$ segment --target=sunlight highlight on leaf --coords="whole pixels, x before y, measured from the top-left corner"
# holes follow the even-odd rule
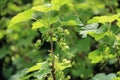
[[[32,24],[32,29],[37,29],[38,28],[45,27],[45,26],[42,22],[42,20],[38,20]]]
[[[102,24],[109,22],[110,23],[114,21],[120,17],[120,13],[110,16],[98,16],[91,18],[93,19],[88,20],[87,24],[88,23],[104,23]]]
[[[27,20],[32,19],[32,16],[34,12],[34,11],[30,9],[28,10],[27,10],[18,14],[12,18],[12,21],[11,19],[10,23],[8,27],[10,27],[16,24]]]
[[[95,50],[95,51],[90,52],[88,56],[88,57],[91,61],[93,63],[97,63],[101,61],[102,61],[103,57],[100,53],[100,51],[99,50]]]

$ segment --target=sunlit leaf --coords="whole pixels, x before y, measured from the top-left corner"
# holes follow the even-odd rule
[[[72,26],[83,26],[83,24],[77,16],[75,16],[69,15],[71,16],[66,16],[61,18],[61,22],[59,22],[63,25]]]
[[[109,22],[110,23],[114,21],[120,17],[120,13],[110,16],[98,16],[91,18],[93,19],[88,20],[88,23],[104,23],[102,24]]]
[[[117,78],[113,78],[113,80],[120,80],[120,77],[115,77]]]
[[[104,23],[109,22],[109,20],[108,16],[102,16],[98,17],[94,17],[87,22],[89,23]]]
[[[51,1],[52,7],[52,9],[55,10],[59,10],[61,6],[70,2],[72,0],[53,0]]]
[[[105,34],[106,33],[98,33],[92,32],[88,32],[89,35],[95,38],[96,42],[97,41],[103,38]]]
[[[69,61],[65,59],[63,59],[62,63],[58,62],[55,63],[56,69],[61,70],[63,70],[69,67],[71,67],[70,61]]]
[[[43,12],[48,12],[52,10],[51,5],[52,4],[45,4],[41,5],[32,7],[32,10]]]
[[[32,76],[36,77],[40,80],[41,80],[47,76],[47,74],[50,74],[51,72],[51,67],[50,69],[49,64],[47,61],[40,63],[38,63],[34,66],[28,69],[27,72],[27,73],[31,72],[34,72],[32,73],[23,77],[22,76],[22,80],[24,80],[28,79]],[[35,72],[32,71],[37,71]]]
[[[48,67],[48,62],[46,60],[45,62],[39,63],[38,63],[34,66],[30,68],[29,68],[27,72],[30,72],[43,69],[47,67]]]
[[[91,52],[90,52],[88,56],[88,57],[91,61],[93,63],[97,63],[101,61],[102,61],[103,57],[100,53],[100,51],[99,50],[95,50]]]
[[[30,72],[38,70],[41,68],[42,64],[36,64],[36,65],[30,68],[29,68],[28,72]]]
[[[8,27],[10,27],[16,24],[27,20],[32,19],[32,16],[34,12],[34,11],[30,9],[28,10],[27,10],[18,14],[12,18],[12,21],[11,19],[10,23]]]
[[[66,4],[70,2],[70,0],[52,0],[51,3],[41,5],[32,7],[33,11],[34,10],[42,12],[46,12],[45,13],[50,11],[53,10],[57,10],[58,11],[62,5]]]
[[[32,24],[32,29],[37,29],[42,27],[46,27],[46,26],[43,22],[42,20],[38,20]]]
[[[112,22],[116,20],[120,17],[120,13],[110,16],[109,17],[109,22]]]
[[[62,22],[62,25],[70,25],[68,26],[80,25],[78,23],[73,20],[68,20],[70,21]]]

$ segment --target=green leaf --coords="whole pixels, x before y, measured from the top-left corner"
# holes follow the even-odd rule
[[[63,6],[65,4],[69,3],[71,1],[69,0],[52,0],[51,3],[41,5],[32,7],[32,10],[43,12],[45,12],[45,13],[53,10],[57,10],[58,11],[62,5]]]
[[[87,24],[88,23],[102,23],[109,22],[108,16],[99,16],[101,17],[98,16],[96,17],[91,18],[93,19],[88,20]]]
[[[38,63],[34,66],[30,68],[29,68],[27,72],[30,72],[43,69],[49,66],[47,65],[49,64],[46,60],[45,62],[39,63]]]
[[[120,77],[115,77],[117,78],[113,78],[112,80],[120,80]]]
[[[25,68],[23,70],[19,71],[17,71],[17,73],[11,76],[10,79],[11,80],[24,80],[22,79],[21,79],[24,75],[25,77],[26,71],[29,69]]]
[[[34,77],[37,77],[38,80],[43,80],[43,78],[44,78],[48,75],[46,74],[50,74],[51,73],[51,69],[49,68],[45,68],[44,70],[40,70],[34,74]]]
[[[59,10],[62,5],[63,7],[63,5],[68,3],[72,0],[52,0],[51,2],[53,10]]]
[[[119,72],[118,70],[117,75],[120,76],[120,71]]]
[[[11,19],[10,23],[8,27],[10,27],[16,24],[27,20],[32,19],[32,16],[34,12],[34,11],[30,9],[28,10],[27,10],[18,14],[12,18],[12,21]]]
[[[106,78],[108,80],[112,80],[117,77],[116,76],[114,73],[113,73],[111,73],[107,75]]]
[[[88,56],[88,57],[91,61],[93,63],[97,63],[101,61],[102,61],[103,57],[100,53],[100,51],[99,50],[95,50],[91,52],[90,52]]]
[[[0,8],[3,8],[5,5],[7,1],[8,0],[1,0],[0,3]]]
[[[120,17],[120,13],[110,16],[98,16],[91,18],[93,19],[88,20],[87,24],[88,23],[104,23],[102,24],[109,22],[110,23],[114,21]]]
[[[116,23],[119,28],[120,28],[120,22],[118,22]]]
[[[106,32],[104,38],[103,38],[105,43],[109,44],[109,45],[113,46],[116,39],[115,33],[114,35],[112,32]]]
[[[96,42],[97,41],[103,38],[105,34],[106,33],[98,33],[92,32],[88,32],[89,35],[95,38]]]
[[[98,73],[100,74],[96,74],[91,80],[112,80],[117,77],[116,76],[114,73],[111,73],[107,75],[104,74],[106,73]]]
[[[3,46],[4,47],[0,48],[0,59],[4,58],[8,53],[8,51],[7,47]]]
[[[0,31],[0,38],[1,40],[4,36],[5,35],[5,31],[1,30]]]
[[[120,13],[110,16],[109,17],[109,22],[112,22],[116,20],[120,17]]]
[[[32,29],[37,29],[42,27],[46,27],[46,26],[43,22],[42,20],[38,20],[32,24]]]
[[[62,25],[73,26],[82,26],[83,25],[79,18],[77,16],[73,16],[72,15],[68,16],[62,17],[60,22]]]
[[[80,31],[80,35],[81,34],[83,38],[88,36],[86,35],[91,32],[96,32],[99,25],[96,23],[91,24],[87,25],[81,28],[83,29]]]
[[[106,26],[101,26],[98,28],[99,25],[95,23],[87,25],[85,27],[84,26],[80,32],[81,35],[82,33],[83,37],[83,38],[87,36],[88,33],[91,37],[95,38],[96,42],[97,41],[101,39],[105,36],[106,30]]]
[[[42,27],[38,30],[42,32],[40,33],[45,33],[45,35],[48,31],[49,33],[50,28],[48,27]]]
[[[35,45],[35,48],[39,48],[41,45],[41,40],[39,38],[34,45]]]
[[[104,37],[106,33],[106,26],[99,26],[101,27],[97,29],[93,32],[88,32],[88,34],[94,38],[95,38],[96,42],[97,41],[103,38],[104,38]]]
[[[42,64],[36,64],[36,65],[30,68],[29,69],[27,72],[32,72],[33,71],[40,70],[40,69],[42,66]]]
[[[105,80],[105,73],[98,73],[100,74],[96,74],[91,80]]]
[[[36,77],[40,80],[44,79],[43,78],[47,76],[47,74],[50,74],[51,72],[51,68],[49,66],[49,62],[48,61],[44,61],[46,62],[38,63],[34,66],[28,69],[27,72],[27,73],[32,72],[34,73],[32,73],[24,77],[22,77],[22,80],[26,80],[30,78],[32,76]],[[37,71],[35,72],[32,71]]]
[[[62,59],[64,60],[60,63],[61,62],[56,62],[55,65],[56,69],[59,70],[63,70],[69,67],[71,67],[70,61],[69,61],[65,59]]]
[[[43,12],[48,12],[52,10],[51,8],[51,4],[45,4],[41,5],[32,7],[32,10]]]
[[[74,49],[80,52],[84,52],[88,53],[88,52],[90,49],[91,41],[90,37],[85,37],[87,38],[83,38],[78,41],[77,40],[76,47]],[[73,51],[74,51],[74,50],[73,49]]]
[[[68,21],[60,23],[63,25],[72,26],[79,25],[76,21],[72,20],[70,20]]]
[[[118,18],[117,21],[117,23],[116,23],[119,28],[120,28],[120,18]]]

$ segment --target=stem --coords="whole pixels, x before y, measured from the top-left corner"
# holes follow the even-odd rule
[[[108,32],[110,35],[111,24],[112,23],[108,23]]]
[[[120,31],[120,27],[115,33],[116,34]]]
[[[52,72],[51,70],[53,80],[56,80],[55,71],[55,62],[54,57],[53,44],[53,38],[52,40],[53,35],[52,31],[52,27],[49,22],[50,20],[50,12],[46,15],[49,15],[47,17],[47,21],[48,25],[50,28],[51,29],[49,34],[50,38],[50,44],[51,48],[50,52],[52,55],[52,67],[51,65],[52,68]]]
[[[54,54],[53,49],[53,43],[52,36],[52,32],[50,32],[50,39],[51,49],[52,59],[53,57],[52,64],[52,69],[51,73],[52,73],[53,80],[56,80],[55,73],[55,69],[54,62],[55,64],[54,60],[54,56],[53,52]]]

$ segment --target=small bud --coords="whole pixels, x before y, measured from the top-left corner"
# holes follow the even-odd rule
[[[68,35],[71,33],[66,29],[65,28],[64,32],[67,36]]]
[[[34,45],[35,45],[35,48],[39,48],[39,47],[41,44],[41,40],[39,38]]]
[[[70,50],[69,46],[65,46],[64,48],[68,50],[69,48]]]
[[[58,31],[61,32],[63,32],[63,29],[60,27],[58,27]]]
[[[71,76],[67,76],[67,78],[68,80],[71,79]]]

